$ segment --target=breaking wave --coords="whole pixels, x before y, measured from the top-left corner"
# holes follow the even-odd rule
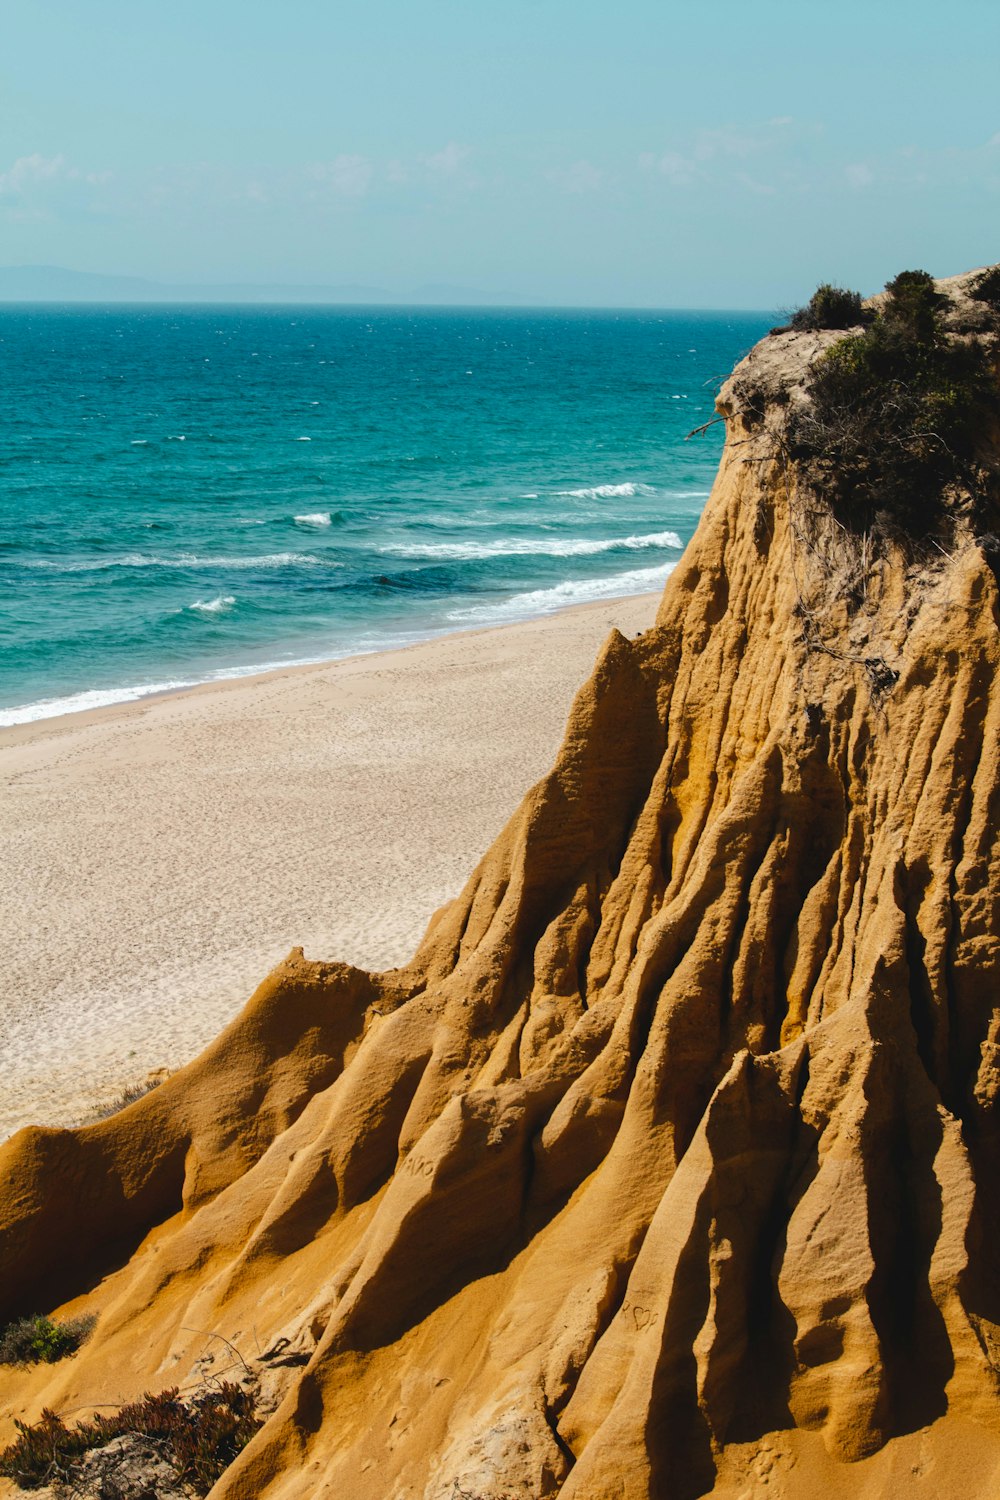
[[[206,615],[215,615],[228,612],[237,601],[234,595],[220,595],[210,600],[198,600],[187,607],[191,611]]]
[[[647,484],[634,482],[625,482],[618,484],[607,484],[584,488],[556,491],[559,496],[583,499],[626,498],[638,495],[651,495],[656,493],[655,487]]]
[[[660,565],[594,579],[566,581],[550,588],[520,593],[501,601],[456,609],[448,612],[447,619],[455,623],[476,624],[498,624],[547,614],[576,605],[659,590],[676,565],[675,561]]]
[[[658,548],[682,549],[683,543],[677,531],[668,530],[660,532],[606,539],[507,538],[489,542],[403,543],[385,545],[379,550],[385,554],[414,559],[435,559],[459,561],[472,561],[497,557],[536,556],[566,557],[598,555],[615,551],[636,551]]]

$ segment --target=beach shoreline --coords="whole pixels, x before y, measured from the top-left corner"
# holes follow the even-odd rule
[[[231,669],[221,668],[211,675],[159,686],[154,685],[102,690],[83,690],[54,699],[0,709],[0,750],[8,743],[19,743],[32,736],[18,733],[48,726],[58,729],[62,724],[91,722],[96,716],[204,690],[225,689],[237,684],[328,668],[338,664],[396,655],[446,640],[487,634],[521,625],[535,624],[579,611],[596,610],[626,602],[631,599],[660,598],[662,586],[658,589],[617,595],[566,605],[537,614],[496,622],[465,626],[439,627],[405,640],[363,649],[347,649],[332,656],[308,657]],[[4,714],[30,712],[52,703],[61,703],[90,696],[92,691],[122,692],[130,695],[111,701],[59,712],[45,713],[13,723],[2,722]]]
[[[408,959],[436,908],[454,896],[526,791],[552,764],[573,698],[612,627],[633,636],[652,624],[660,593],[600,600],[527,621],[445,634],[395,650],[272,669],[0,729],[0,766],[7,804],[0,883],[0,948],[8,981],[0,1009],[0,1139],[25,1123],[73,1124],[155,1069],[181,1067],[219,1032],[273,966],[295,945],[315,957],[386,969]]]

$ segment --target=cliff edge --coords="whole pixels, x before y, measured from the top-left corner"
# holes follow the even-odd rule
[[[714,491],[650,630],[634,641],[613,634],[573,708],[556,766],[530,793],[455,902],[437,914],[410,965],[379,976],[290,954],[207,1053],[119,1116],[77,1131],[26,1129],[0,1150],[0,1319],[37,1308],[98,1317],[80,1353],[58,1365],[0,1370],[0,1403],[8,1418],[84,1410],[234,1370],[261,1391],[265,1424],[211,1491],[216,1500],[538,1500],[691,1500],[702,1495],[993,1497],[1000,1489],[1000,680],[1000,626],[989,446],[918,545],[842,513],[810,481],[798,434],[818,362],[843,332],[791,329],[763,340],[720,392],[728,439]],[[995,337],[977,319],[974,275],[938,284],[945,339],[983,346],[996,383]]]

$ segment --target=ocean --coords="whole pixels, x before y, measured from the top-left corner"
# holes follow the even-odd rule
[[[687,441],[687,433],[711,419],[716,386],[774,320],[770,314],[265,307],[8,306],[0,308],[0,366],[4,386],[0,463],[0,724],[12,724],[277,666],[378,650],[441,634],[535,617],[569,605],[661,588],[696,525],[719,461],[722,425]]]

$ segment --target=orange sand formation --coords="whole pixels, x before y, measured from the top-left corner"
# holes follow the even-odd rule
[[[1000,1090],[1000,641],[997,578],[968,531],[934,562],[875,564],[858,584],[858,556],[830,514],[800,493],[774,445],[824,334],[771,338],[722,392],[729,439],[715,491],[650,631],[634,642],[613,633],[571,713],[561,753],[404,968],[379,975],[290,955],[200,1059],[123,1115],[77,1133],[28,1129],[0,1151],[0,1289],[6,1306],[97,1312],[97,1330],[76,1358],[29,1376],[0,1374],[8,1413],[84,1407],[219,1372],[239,1349],[275,1406],[264,1428],[213,1490],[214,1499],[489,1500],[691,1500],[700,1495],[983,1497],[1000,1492],[997,1094]],[[763,427],[739,403],[748,385],[768,402]]]

